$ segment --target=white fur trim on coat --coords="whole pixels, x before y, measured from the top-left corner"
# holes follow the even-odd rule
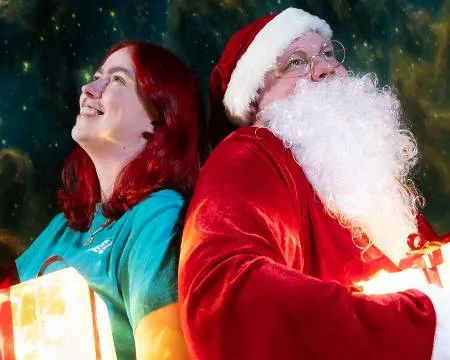
[[[432,302],[436,313],[436,326],[433,350],[432,356],[432,360],[439,360],[450,359],[450,291],[431,285],[419,289],[428,296]]]
[[[332,35],[332,31],[329,25],[323,20],[300,9],[292,8],[288,8],[276,16],[261,29],[245,52],[238,61],[236,66],[232,74],[226,91],[224,95],[224,105],[233,121],[238,125],[247,125],[248,121],[247,117],[249,109],[249,104],[256,98],[257,90],[263,86],[265,74],[276,62],[278,57],[289,44],[305,31],[317,31],[324,39],[329,40]]]

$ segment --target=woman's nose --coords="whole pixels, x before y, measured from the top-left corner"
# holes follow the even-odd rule
[[[84,85],[81,89],[82,93],[86,94],[88,96],[94,98],[100,98],[107,84],[107,80],[105,79],[97,79]]]

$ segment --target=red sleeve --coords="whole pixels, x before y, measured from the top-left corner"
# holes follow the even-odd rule
[[[184,232],[180,264],[179,291],[182,321],[188,345],[194,359],[213,360],[344,359],[431,359],[436,321],[433,307],[429,299],[418,291],[379,296],[369,296],[356,293],[336,282],[325,282],[311,277],[289,265],[289,242],[301,242],[301,235],[292,231],[298,228],[299,214],[294,205],[290,191],[284,180],[283,169],[274,165],[273,153],[257,141],[248,141],[243,137],[232,136],[214,151],[203,171],[191,204]]]

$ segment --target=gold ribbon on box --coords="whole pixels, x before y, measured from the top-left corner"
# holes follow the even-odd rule
[[[401,269],[414,268],[422,269],[424,273],[428,283],[437,285],[441,287],[445,287],[440,272],[440,267],[444,267],[447,268],[450,261],[450,243],[443,244],[443,243],[436,241],[427,241],[422,243],[420,248],[416,248],[411,251],[409,256],[401,261],[399,266]]]

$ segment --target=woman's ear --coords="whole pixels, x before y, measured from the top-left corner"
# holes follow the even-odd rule
[[[151,128],[150,132],[153,132],[155,127],[159,126],[161,124],[163,120],[161,112],[158,109],[155,102],[152,100],[148,100],[146,104],[147,113],[149,114],[151,124]]]
[[[153,134],[153,133],[149,131],[146,131],[142,133],[142,137],[148,141],[152,138]]]
[[[144,139],[149,140],[152,138],[155,131],[156,126],[155,122],[151,117],[150,121],[145,128],[144,130],[143,128],[142,136]]]

